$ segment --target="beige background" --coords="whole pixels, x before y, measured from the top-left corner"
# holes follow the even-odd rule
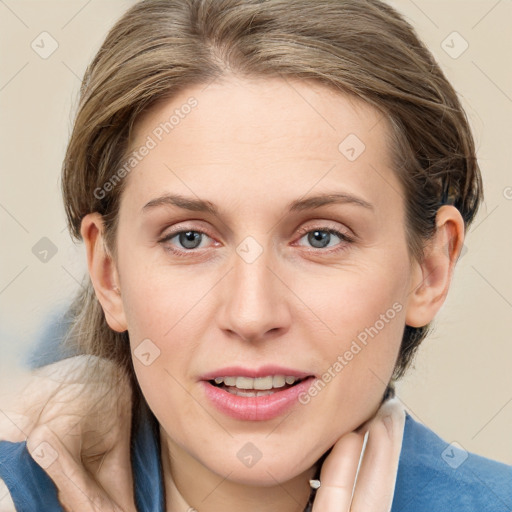
[[[397,393],[414,417],[428,426],[449,442],[456,441],[465,449],[512,464],[512,343],[510,332],[512,325],[512,246],[511,237],[512,203],[511,142],[512,92],[511,40],[512,3],[505,0],[458,1],[395,0],[390,2],[407,16],[436,57],[461,96],[474,130],[485,184],[486,201],[466,239],[467,252],[459,262],[450,294],[438,317],[435,332],[422,346],[414,368],[400,385]],[[134,2],[117,0],[48,1],[0,1],[0,109],[1,113],[0,152],[1,185],[0,190],[1,259],[0,284],[0,368],[2,389],[6,391],[11,373],[21,366],[25,353],[50,315],[66,304],[85,271],[83,249],[72,244],[67,234],[59,188],[59,173],[82,75],[112,23]],[[31,251],[42,237],[50,238],[58,252],[44,264]],[[45,49],[51,48],[49,36],[39,36],[46,30],[59,46],[46,60],[30,47],[45,37]],[[464,53],[454,58],[466,40],[469,46]]]

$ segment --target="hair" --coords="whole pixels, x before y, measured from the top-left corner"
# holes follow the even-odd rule
[[[69,229],[73,238],[80,241],[81,220],[90,212],[99,212],[104,218],[106,245],[115,257],[115,238],[120,200],[127,178],[112,187],[103,187],[126,160],[133,128],[142,115],[157,104],[194,85],[205,84],[231,74],[243,77],[295,79],[312,81],[370,104],[382,113],[388,124],[393,165],[404,191],[406,239],[410,256],[421,263],[426,245],[436,232],[436,212],[443,204],[452,204],[460,211],[466,229],[473,220],[483,198],[482,182],[469,123],[455,91],[410,24],[390,6],[379,0],[206,0],[144,0],[131,7],[113,26],[85,73],[80,92],[79,104],[62,169],[62,188]],[[110,359],[128,371],[137,390],[127,332],[117,333],[110,328],[87,275],[84,286],[68,311],[71,324],[67,340],[78,352]],[[422,327],[405,326],[392,381],[401,378],[411,363],[418,347],[431,330],[429,324]]]

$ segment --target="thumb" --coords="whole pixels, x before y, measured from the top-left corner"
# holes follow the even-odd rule
[[[84,512],[122,512],[121,508],[113,502],[101,487],[91,477],[80,462],[75,459],[58,437],[46,424],[37,427],[32,431],[27,439],[27,449],[34,460],[50,477],[58,489],[58,499],[67,512],[79,511]]]

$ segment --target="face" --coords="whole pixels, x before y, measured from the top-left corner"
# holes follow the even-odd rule
[[[411,286],[411,269],[405,236],[403,191],[389,160],[387,123],[373,107],[313,83],[267,79],[229,79],[195,87],[152,109],[137,123],[130,149],[149,148],[126,178],[119,215],[116,268],[137,377],[146,400],[159,421],[171,452],[195,467],[196,474],[210,472],[240,483],[271,485],[306,471],[341,435],[358,427],[376,411],[397,359]],[[306,378],[300,383],[263,397],[238,397],[207,382],[209,378],[229,376],[280,375]],[[239,379],[237,385],[267,382]],[[162,127],[174,114],[172,129]],[[247,455],[260,460],[252,465]],[[279,376],[270,383],[279,385]]]

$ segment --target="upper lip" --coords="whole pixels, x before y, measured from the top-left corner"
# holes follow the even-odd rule
[[[202,380],[212,380],[218,377],[241,376],[254,378],[278,375],[293,376],[300,379],[311,376],[315,376],[311,373],[305,372],[295,369],[272,365],[266,365],[259,368],[251,369],[253,368],[246,368],[238,366],[233,366],[217,369],[204,374],[199,378]]]

